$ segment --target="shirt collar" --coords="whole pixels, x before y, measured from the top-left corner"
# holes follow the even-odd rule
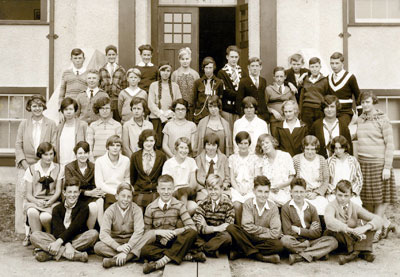
[[[298,119],[296,119],[296,122],[294,128],[299,128],[301,127],[300,120]],[[287,125],[287,121],[285,119],[283,123],[283,128],[285,128],[290,129],[288,123]]]
[[[326,125],[327,125],[327,123],[325,119],[323,119],[323,124]],[[338,123],[338,119],[337,117],[334,124]],[[336,127],[337,127],[337,126],[336,125]]]
[[[141,154],[145,155],[149,155],[153,157],[155,156],[155,151],[154,150],[152,151],[147,151],[143,149],[143,153]]]
[[[212,160],[213,160],[215,164],[216,164],[218,160],[218,156],[217,154],[214,158],[210,158],[206,153],[205,157],[207,162],[210,163],[211,161]]]
[[[42,177],[45,176],[49,176],[51,172],[55,167],[54,163],[52,161],[51,163],[47,171],[48,172],[45,172],[41,165],[40,159],[35,165],[35,170],[39,171],[39,172]]]
[[[43,123],[43,117],[38,121],[37,121],[32,118],[32,123],[35,124],[36,123],[40,125]]]
[[[142,61],[143,62],[140,62],[136,65],[143,67],[147,65]],[[150,67],[155,65],[154,64],[150,62],[146,64],[148,65],[146,66]]]
[[[94,96],[98,93],[99,89],[99,87],[97,87],[92,89],[88,88],[87,88],[86,92],[88,96],[89,98],[90,96],[90,90],[93,90],[93,96]]]
[[[119,210],[123,216],[125,215],[130,208],[130,204],[127,208],[127,209],[124,210],[120,208],[121,207],[117,204],[116,204]]]
[[[345,71],[343,68],[341,71],[336,74],[336,73],[333,74],[337,77],[335,78],[341,79],[345,73]]]
[[[158,201],[158,205],[161,210],[165,209],[164,208],[164,204],[167,204],[167,209],[169,209],[171,205],[172,199],[171,199],[166,203],[162,201],[161,196]]]
[[[261,76],[256,76],[256,77],[252,75],[249,75],[252,80],[254,83],[258,80],[259,80],[259,77]]]
[[[290,199],[289,205],[294,207],[296,210],[299,209],[297,205],[295,203],[293,199],[291,201]],[[301,211],[304,212],[309,206],[307,202],[308,201],[304,201],[303,207],[302,207]]]
[[[64,203],[64,207],[67,209],[73,209],[77,204],[79,200],[78,200],[71,206],[70,207],[65,199]]]
[[[72,69],[74,74],[76,75],[77,70],[79,73],[79,75],[83,74],[86,70],[83,65],[80,69],[75,68],[74,64],[72,67]]]
[[[267,210],[269,210],[270,209],[268,203],[268,199],[266,202],[264,206],[260,209],[258,206],[256,199],[256,197],[253,198],[253,203],[255,206],[258,212],[258,213],[260,217],[263,213],[264,209]]]

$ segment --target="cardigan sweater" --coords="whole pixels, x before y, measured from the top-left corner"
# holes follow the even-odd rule
[[[98,158],[95,163],[95,179],[96,187],[102,189],[105,193],[115,195],[117,190],[118,185],[123,182],[130,183],[129,158],[121,154],[119,155],[119,159],[117,164],[115,165],[111,162],[108,156],[108,151],[106,154]]]
[[[145,119],[144,118],[142,126],[138,125],[133,118],[132,118],[123,124],[122,133],[123,154],[129,158],[133,155],[132,154],[136,152],[140,149],[138,145],[139,137],[143,130],[149,129],[153,129],[153,124],[149,121]]]
[[[304,80],[302,89],[300,93],[299,110],[302,111],[302,108],[305,107],[317,109],[320,109],[321,104],[324,100],[324,96],[328,94],[329,90],[328,79],[321,74],[320,73],[319,77],[315,83],[311,82],[308,75]]]
[[[158,82],[154,82],[150,85],[148,99],[148,107],[151,112],[149,118],[153,119],[160,118],[161,114],[162,114],[166,111],[171,110],[171,108],[173,101],[183,97],[182,96],[178,84],[172,82],[171,87],[172,85],[172,93],[173,99],[169,91],[164,89],[161,90],[162,96],[160,102],[160,108],[158,107],[159,101],[159,85],[160,81],[156,81]]]
[[[99,99],[103,97],[108,97],[108,94],[104,91],[100,89],[99,90],[92,98],[89,98],[85,90],[80,93],[77,98],[78,106],[78,110],[76,114],[77,117],[82,120],[87,122],[89,124],[99,119],[99,115],[94,113],[93,107],[95,102]]]
[[[158,67],[155,65],[147,66],[143,65],[136,65],[135,68],[137,68],[140,70],[142,74],[141,79],[138,85],[139,87],[147,92],[149,92],[149,88],[151,84],[151,83],[155,82],[158,78]]]
[[[79,179],[81,183],[80,189],[81,191],[81,197],[84,196],[84,191],[89,191],[94,189],[97,187],[95,186],[94,169],[95,165],[91,162],[87,160],[87,167],[85,171],[85,172],[84,176],[79,168],[78,161],[76,160],[65,166],[65,180],[67,180],[73,177],[75,177]]]
[[[289,153],[292,157],[298,154],[302,153],[302,141],[307,134],[308,134],[308,130],[307,125],[300,121],[300,127],[294,127],[292,134],[288,128],[283,128],[284,121],[280,121],[274,130],[273,128],[272,134],[277,140],[279,144],[278,149]]]
[[[64,98],[69,97],[70,97],[76,100],[79,94],[87,88],[87,71],[86,71],[82,74],[76,75],[75,72],[74,73],[72,69],[68,69],[63,72],[62,77],[60,90],[59,97],[59,105]]]
[[[133,97],[130,93],[128,93],[127,88],[124,88],[120,93],[118,97],[118,111],[121,117],[121,123],[122,125],[134,116],[133,115],[131,108],[130,103],[134,96],[135,97],[144,98],[147,102],[147,92],[139,88],[138,89]]]

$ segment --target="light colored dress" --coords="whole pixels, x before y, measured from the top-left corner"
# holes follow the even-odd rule
[[[254,197],[253,189],[254,187],[255,167],[257,159],[257,156],[253,154],[250,154],[245,157],[241,157],[237,152],[229,157],[229,168],[233,170],[234,177],[237,185],[237,189],[231,187],[232,202],[239,202],[244,203],[248,199]]]
[[[173,177],[175,186],[174,189],[176,191],[179,189],[189,187],[190,179],[191,174],[195,172],[198,168],[196,163],[194,159],[190,157],[186,157],[186,158],[182,163],[178,163],[178,162],[174,156],[164,163],[162,174],[167,174]]]
[[[186,120],[186,122],[181,125],[179,124],[174,120],[170,121],[168,121],[163,129],[163,133],[167,135],[168,135],[168,146],[172,153],[174,154],[176,153],[175,148],[175,143],[178,138],[185,137],[191,140],[191,137],[195,135],[197,128],[194,122]],[[192,145],[192,149],[196,149],[194,145]]]

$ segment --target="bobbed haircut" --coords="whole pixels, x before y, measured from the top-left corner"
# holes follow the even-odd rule
[[[248,140],[250,146],[251,142],[251,138],[249,133],[245,131],[241,131],[236,134],[235,139],[236,144],[238,144],[242,142],[244,140]]]
[[[255,189],[259,186],[268,186],[269,188],[271,187],[271,183],[269,179],[265,176],[264,175],[260,175],[255,177],[253,183],[254,181],[254,189]]]
[[[152,129],[144,129],[139,136],[138,143],[139,148],[143,149],[143,144],[146,140],[149,137],[153,137],[155,141],[154,147],[154,151],[156,149],[157,137],[156,132]]]
[[[63,99],[60,106],[60,112],[63,113],[66,108],[71,105],[73,105],[75,113],[76,111],[77,113],[79,106],[78,108],[78,104],[76,100],[72,98],[68,97],[67,97]]]
[[[134,105],[142,104],[143,109],[144,111],[144,115],[146,116],[151,113],[148,107],[148,105],[146,99],[139,97],[135,97],[137,96],[133,97],[130,103],[131,110]]]
[[[172,176],[167,174],[163,174],[165,175],[161,175],[158,179],[157,182],[158,184],[163,183],[172,183],[173,186],[174,184],[174,180]]]
[[[290,188],[292,189],[296,186],[298,186],[303,187],[306,191],[306,185],[307,187],[306,181],[302,178],[295,178],[297,177],[293,178],[290,184]]]
[[[46,103],[46,99],[41,95],[34,95],[30,96],[26,104],[26,110],[29,112],[31,112],[31,107],[33,103],[41,105],[43,108],[43,110],[46,110],[47,108]]]
[[[255,152],[258,156],[262,156],[264,153],[262,147],[262,143],[265,139],[269,139],[272,144],[276,150],[279,145],[278,140],[277,142],[276,138],[269,134],[265,133],[263,134],[262,134],[258,137],[256,146],[255,151]]]
[[[289,99],[290,100],[285,100],[282,105],[281,108],[283,114],[284,112],[284,108],[288,105],[292,105],[294,109],[294,112],[296,116],[297,117],[299,113],[299,108],[297,102],[293,100]]]
[[[81,182],[80,179],[74,176],[71,177],[65,180],[64,187],[64,191],[65,191],[67,187],[73,186],[77,186],[79,187],[81,186]]]
[[[89,153],[90,151],[90,146],[88,142],[84,141],[79,141],[75,146],[73,150],[73,151],[75,154],[75,156],[80,148],[82,148],[83,149],[85,153]]]
[[[217,95],[213,95],[209,97],[207,101],[207,107],[209,106],[213,107],[217,106],[219,109],[220,111],[222,108],[222,102],[219,96]]]
[[[226,55],[229,55],[231,51],[233,51],[237,53],[238,53],[239,57],[240,55],[240,49],[235,45],[231,45],[227,47],[226,51]]]
[[[171,110],[175,112],[176,106],[179,104],[183,105],[183,107],[184,105],[187,111],[188,107],[189,106],[187,101],[182,98],[177,98],[179,99],[174,100],[171,107]]]
[[[181,48],[178,53],[178,59],[180,59],[185,55],[191,56],[192,52],[190,48],[188,47],[183,47],[185,48]]]
[[[363,91],[359,96],[359,102],[363,101],[371,97],[374,105],[377,104],[378,104],[378,99],[376,95],[371,91]]]
[[[93,110],[95,114],[99,114],[99,110],[104,106],[108,104],[111,104],[111,101],[109,97],[107,96],[103,96],[105,97],[99,97],[101,98],[97,99],[93,106]]]
[[[119,143],[121,146],[122,148],[122,139],[117,135],[113,135],[109,137],[106,142],[106,148],[108,151],[108,148],[114,144],[115,144]]]
[[[205,67],[206,66],[211,63],[213,64],[214,71],[216,67],[216,63],[215,61],[212,57],[208,56],[209,57],[205,57],[202,62],[202,67],[203,71]]]
[[[304,59],[302,55],[298,53],[294,53],[296,54],[291,55],[289,59],[289,61],[290,63],[294,61],[296,62],[300,62],[300,63],[304,64]]]
[[[207,133],[204,137],[204,142],[203,147],[205,147],[207,143],[211,144],[212,145],[216,144],[219,148],[220,142],[220,140],[218,136],[214,133]]]
[[[117,53],[117,47],[113,45],[108,45],[105,49],[105,54],[107,55],[110,50],[114,51],[117,55],[118,51]]]
[[[321,60],[317,57],[312,57],[309,61],[309,65],[315,64],[319,63],[317,64],[321,64]]]
[[[304,152],[306,146],[314,146],[316,151],[317,152],[318,152],[320,148],[320,143],[316,136],[310,135],[308,135],[304,137],[302,141],[302,151]]]
[[[131,192],[131,193],[133,192],[133,188],[132,188],[131,184],[128,184],[130,183],[123,181],[125,182],[120,183],[117,188],[116,194],[118,195],[119,194],[124,190],[127,190]]]
[[[149,44],[143,44],[145,45],[140,45],[138,48],[138,49],[141,55],[143,51],[146,50],[151,51],[152,54],[154,51],[151,45]]]
[[[259,63],[260,67],[262,64],[262,62],[260,58],[256,57],[250,57],[248,60],[248,67],[249,65],[250,67],[251,63],[255,62]]]
[[[350,181],[346,180],[341,180],[337,183],[336,187],[336,191],[341,191],[339,192],[345,193],[350,192],[350,193],[354,192],[352,190],[352,185]]]
[[[285,68],[281,66],[278,66],[274,68],[273,71],[273,75],[277,74],[275,73],[280,71],[284,72],[284,74],[286,77]]]
[[[324,100],[321,104],[321,111],[324,112],[325,108],[326,108],[330,105],[334,103],[336,106],[336,112],[338,113],[341,107],[341,105],[338,98],[334,95],[326,95],[325,97],[324,95]]]
[[[85,57],[84,52],[79,48],[75,48],[71,50],[71,54],[70,55],[72,59],[72,56],[77,56],[81,54],[84,56],[82,57]]]
[[[38,147],[36,152],[36,156],[40,159],[41,159],[43,154],[49,151],[53,150],[54,155],[55,157],[56,153],[54,146],[48,142],[41,142]]]
[[[250,96],[246,96],[242,101],[241,105],[242,109],[243,110],[248,107],[254,107],[256,112],[258,107],[258,103],[257,101],[254,97]]]
[[[142,77],[142,73],[140,69],[136,68],[131,68],[127,70],[126,74],[126,78],[128,78],[130,74],[134,74],[135,75],[139,78],[141,79]]]
[[[338,52],[334,52],[330,57],[330,59],[340,59],[341,62],[344,62],[344,57],[342,53]]]
[[[222,187],[222,178],[217,174],[209,174],[206,179],[205,185],[206,189],[208,187],[213,187],[215,186]]]
[[[192,152],[192,148],[191,143],[189,138],[185,137],[182,137],[178,138],[175,142],[175,149],[176,151],[181,143],[185,143],[188,146],[189,150],[189,156]]]
[[[346,153],[348,153],[350,148],[350,145],[346,138],[343,136],[340,135],[333,138],[330,144],[330,147],[331,153],[334,153],[336,147],[335,146],[336,143],[339,143],[342,148],[343,148]]]

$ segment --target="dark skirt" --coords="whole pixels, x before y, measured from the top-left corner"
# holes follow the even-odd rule
[[[162,123],[160,119],[159,118],[153,119],[152,118],[150,119],[153,125],[153,128],[156,133],[157,136],[156,141],[156,145],[157,149],[162,149],[163,132],[162,131],[165,125],[165,123]]]
[[[363,204],[378,204],[387,203],[392,204],[396,203],[397,199],[397,193],[394,173],[392,168],[391,171],[391,175],[389,179],[385,181],[382,180],[382,174],[384,167],[384,163],[370,163],[360,162],[360,165],[363,176],[363,185],[360,196]]]
[[[143,193],[134,191],[136,192],[133,192],[133,202],[135,202],[138,206],[142,208],[144,212],[147,206],[156,199],[160,195],[156,192],[147,192]]]

